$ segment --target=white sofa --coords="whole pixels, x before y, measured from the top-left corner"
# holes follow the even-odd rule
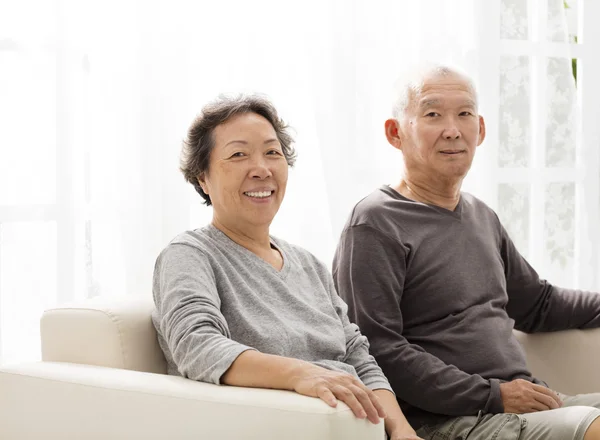
[[[41,319],[42,362],[0,366],[0,440],[95,439],[127,440],[138,439],[262,439],[380,440],[384,438],[383,424],[375,425],[356,419],[343,403],[332,409],[319,400],[284,391],[218,386],[165,375],[166,367],[150,318],[153,305],[150,297],[136,297],[123,300],[94,300],[72,307],[62,307],[46,311]],[[532,370],[555,388],[567,393],[600,390],[600,330],[560,332],[542,335],[517,335],[525,347]]]

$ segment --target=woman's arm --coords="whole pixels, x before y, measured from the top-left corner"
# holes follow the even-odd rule
[[[385,428],[391,440],[406,440],[419,439],[415,432],[406,419],[391,389],[390,384],[375,360],[369,353],[369,343],[356,324],[351,323],[347,315],[347,306],[337,293],[332,278],[329,287],[334,307],[344,327],[346,338],[346,354],[345,361],[354,367],[359,377],[377,398],[381,405],[386,416],[385,421]]]
[[[389,436],[390,440],[407,440],[420,439],[414,430],[407,421],[398,404],[395,395],[389,391],[384,389],[377,389],[374,392],[387,415],[385,422],[385,429]]]
[[[369,352],[369,342],[355,323],[350,322],[347,314],[348,308],[346,304],[338,295],[333,282],[332,276],[328,274],[328,288],[333,306],[344,329],[346,353],[342,361],[353,367],[361,381],[371,390],[378,389],[388,389],[391,393],[392,389],[388,380],[385,376],[374,358]]]
[[[371,422],[376,424],[380,422],[380,417],[386,417],[381,405],[373,392],[364,386],[361,381],[349,374],[326,369],[301,360],[266,354],[255,351],[246,351],[240,354],[221,378],[221,383],[236,386],[267,388],[296,391],[300,394],[320,398],[332,407],[336,407],[338,399],[346,403],[358,418],[368,418]]]
[[[218,384],[222,375],[240,354],[253,348],[232,340],[228,324],[220,309],[221,301],[215,282],[215,277],[208,258],[200,249],[184,244],[171,244],[161,252],[156,262],[153,283],[153,293],[156,309],[153,315],[154,323],[165,347],[181,375],[193,380]]]
[[[220,309],[221,301],[215,285],[214,275],[205,255],[199,250],[187,245],[178,244],[168,246],[159,257],[155,268],[153,292],[157,308],[156,313],[157,328],[164,339],[181,374],[191,379],[218,384],[290,390],[309,396],[320,398],[332,407],[336,407],[338,399],[346,403],[358,418],[368,418],[376,424],[382,415],[380,405],[359,380],[348,374],[329,370],[301,360],[266,354],[232,340],[227,322]]]

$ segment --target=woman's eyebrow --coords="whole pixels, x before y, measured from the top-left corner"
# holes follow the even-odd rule
[[[232,140],[225,144],[225,146],[229,146],[231,144],[240,143],[238,144],[248,145],[248,142],[245,140]],[[280,141],[276,138],[270,138],[266,140],[265,139],[264,144],[275,143],[273,142],[278,142]]]

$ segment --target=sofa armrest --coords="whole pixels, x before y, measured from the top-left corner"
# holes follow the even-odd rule
[[[528,365],[535,377],[545,381],[552,388],[563,393],[572,395],[581,393],[600,392],[600,373],[598,367],[600,363],[600,329],[591,329],[589,330],[571,330],[547,333],[527,334],[515,331],[517,338],[525,349]]]
[[[158,342],[156,331],[152,322],[151,315],[155,307],[151,294],[143,296],[128,296],[120,298],[107,298],[99,297],[76,303],[46,310],[40,320],[42,360],[52,362],[65,362],[166,374],[167,368],[166,361]]]
[[[173,376],[70,363],[38,362],[0,368],[0,439],[56,439],[60,438],[129,440],[174,438],[183,440],[190,439],[304,439],[384,440],[383,422],[375,425],[355,417],[347,406],[341,403],[334,409],[319,400],[288,391],[257,389],[211,385]]]

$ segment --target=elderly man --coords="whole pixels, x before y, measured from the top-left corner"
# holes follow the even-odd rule
[[[485,124],[478,112],[476,91],[472,81],[459,71],[443,66],[434,66],[420,71],[401,87],[392,118],[385,122],[387,140],[404,154],[404,175],[398,184],[379,188],[356,205],[343,231],[333,264],[334,279],[339,292],[349,306],[349,315],[369,338],[372,352],[392,385],[409,421],[421,437],[428,439],[600,439],[600,394],[566,396],[551,389],[528,371],[523,352],[513,334],[513,327],[526,332],[554,331],[571,328],[600,327],[600,294],[559,288],[543,280],[519,253],[493,210],[473,196],[460,191],[462,182],[470,167],[476,150],[485,138]]]

